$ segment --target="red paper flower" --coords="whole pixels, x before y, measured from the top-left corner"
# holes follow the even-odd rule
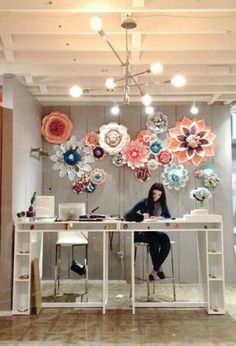
[[[173,157],[171,152],[169,150],[165,149],[161,150],[161,151],[157,157],[157,160],[160,165],[164,166],[169,165],[172,161]]]
[[[47,142],[56,144],[60,144],[64,142],[69,139],[73,130],[73,125],[67,115],[59,112],[51,112],[50,114],[45,116],[42,120],[42,134]]]
[[[135,171],[135,175],[138,180],[142,182],[146,182],[145,181],[150,179],[151,175],[149,170],[146,166],[144,167],[136,168]]]

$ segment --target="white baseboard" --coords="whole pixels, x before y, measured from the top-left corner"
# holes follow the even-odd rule
[[[61,279],[61,284],[81,284],[79,283],[84,284],[85,280],[83,279],[76,280],[70,279]],[[109,284],[125,284],[128,282],[125,280],[109,280]],[[103,281],[101,280],[88,280],[88,283],[93,284],[102,284]],[[41,284],[54,284],[54,280],[42,280],[41,278]]]
[[[12,316],[13,315],[12,311],[0,311],[0,317],[3,317],[1,316],[5,317]]]

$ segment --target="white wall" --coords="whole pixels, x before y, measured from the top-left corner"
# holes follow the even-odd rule
[[[56,202],[87,202],[89,211],[99,205],[101,213],[116,214],[121,214],[128,209],[139,199],[146,196],[152,183],[159,180],[162,169],[155,171],[150,180],[144,183],[137,181],[132,171],[126,167],[119,169],[113,166],[109,157],[93,165],[104,168],[108,175],[106,183],[91,194],[76,195],[72,192],[71,183],[66,177],[60,178],[57,171],[53,171],[50,160],[44,161],[43,188],[45,194],[50,192],[56,196]],[[229,110],[228,106],[212,106],[202,105],[198,119],[204,118],[207,125],[212,126],[212,131],[217,134],[216,143],[216,156],[209,160],[214,166],[221,179],[221,183],[214,193],[213,199],[209,204],[209,211],[215,213],[222,214],[224,223],[225,265],[227,281],[235,281],[235,276],[233,268],[234,259],[233,250],[233,226],[232,203],[231,172],[231,130]],[[118,116],[110,116],[109,107],[99,106],[81,106],[45,108],[42,113],[46,114],[54,109],[61,110],[69,115],[74,124],[74,133],[81,139],[86,132],[99,129],[102,124],[112,121],[116,121],[126,126],[132,138],[136,136],[139,130],[145,128],[145,118],[142,107],[129,105],[123,108],[123,112]],[[181,282],[192,282],[197,280],[197,255],[195,234],[175,234],[176,244],[174,248],[177,279]],[[187,212],[194,208],[194,201],[189,199],[189,191],[201,183],[193,175],[195,167],[188,165],[190,178],[186,188],[178,192],[174,190],[167,191],[168,206],[173,216],[181,217]],[[175,126],[176,121],[181,119],[185,116],[192,117],[189,113],[189,105],[182,106],[162,106],[158,108],[168,115],[169,127]],[[111,273],[115,279],[120,277],[119,266],[115,252],[119,250],[120,242],[127,242],[114,235],[114,250],[110,253]],[[54,238],[48,237],[45,251],[52,260],[47,262],[46,277],[52,277],[54,265]],[[98,262],[94,252],[97,239],[91,240],[90,275],[96,275]],[[44,142],[45,149],[50,152],[53,147],[49,144]]]
[[[35,190],[40,195],[42,191],[42,159],[39,160],[30,156],[30,151],[31,147],[38,147],[42,145],[41,133],[40,129],[41,125],[41,107],[38,102],[17,79],[13,78],[4,79],[6,87],[4,88],[7,101],[10,106],[11,101],[7,95],[12,95],[13,115],[13,218],[15,218],[17,212],[23,211],[27,210],[30,204],[30,200],[33,193]]]

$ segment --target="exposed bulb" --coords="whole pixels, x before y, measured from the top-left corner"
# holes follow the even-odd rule
[[[151,73],[155,74],[159,74],[163,72],[163,68],[162,64],[158,63],[153,63],[150,65],[150,69]]]
[[[114,89],[116,85],[116,84],[113,78],[107,78],[106,82],[105,83],[106,88],[109,89]]]
[[[194,102],[191,107],[190,112],[194,115],[195,115],[199,113],[199,109],[195,104]]]
[[[145,109],[145,113],[148,115],[150,115],[154,113],[154,107],[150,106],[146,106]]]
[[[171,80],[171,84],[175,86],[176,87],[181,87],[185,85],[186,84],[186,80],[185,77],[179,74],[176,74]]]
[[[143,105],[148,106],[152,103],[152,97],[150,95],[146,94],[143,96],[142,96],[141,100],[143,104]]]
[[[93,17],[90,22],[91,28],[96,31],[98,31],[98,32],[102,30],[102,24],[103,26],[102,19],[99,17]]]
[[[69,90],[69,94],[73,97],[76,98],[80,97],[83,93],[83,91],[81,87],[77,85],[72,86]]]
[[[118,115],[120,113],[120,109],[118,105],[115,105],[111,107],[110,110],[111,114],[114,115]]]

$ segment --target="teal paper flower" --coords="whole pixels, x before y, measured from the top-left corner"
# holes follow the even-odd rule
[[[171,189],[180,190],[180,189],[185,187],[186,183],[186,182],[189,178],[188,174],[188,170],[182,165],[172,164],[173,165],[164,168],[164,171],[161,176],[162,176],[163,180],[163,184],[167,186],[168,189]]]
[[[155,155],[153,156],[157,156],[163,148],[163,141],[157,137],[154,138],[156,139],[151,140],[150,143],[149,150],[150,154]]]

